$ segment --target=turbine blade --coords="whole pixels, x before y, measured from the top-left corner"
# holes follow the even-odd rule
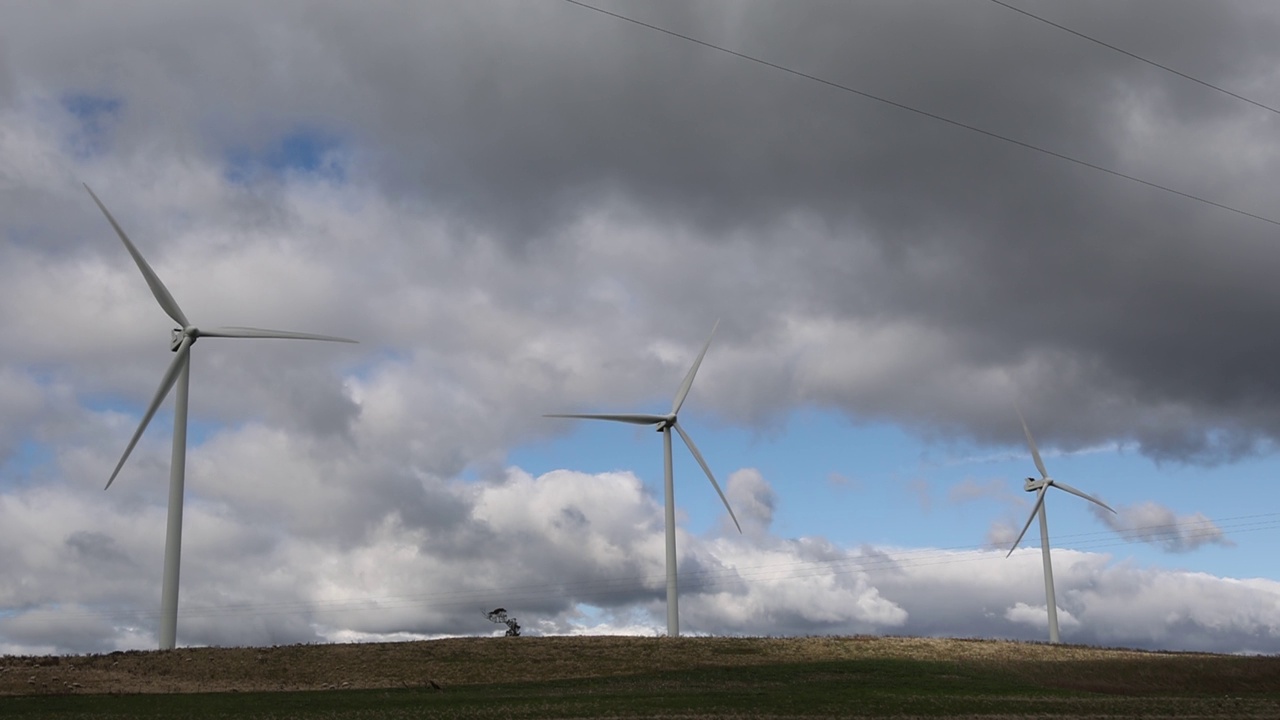
[[[1049,480],[1050,484],[1060,489],[1078,496],[1094,503],[1116,514],[1115,510],[1097,498],[1066,484],[1056,480]]]
[[[1019,408],[1015,404],[1015,408],[1023,427],[1034,462],[1042,478],[1047,478],[1048,474],[1043,463],[1034,440],[1022,415]]]
[[[702,350],[699,354],[686,376],[675,398],[672,406],[671,415],[674,416],[678,413],[685,399],[691,388],[695,376],[712,340],[719,321],[717,320]]]
[[[270,330],[246,327],[228,326],[207,330],[200,328],[199,337],[255,338],[286,339],[293,339],[327,341],[358,344],[358,341],[341,337],[299,332]]]
[[[547,414],[542,417],[604,420],[642,425],[652,425],[666,422],[669,418],[664,416],[645,414]]]
[[[184,336],[171,364],[163,377],[159,387],[141,421],[113,472],[104,490],[109,488],[114,481],[156,412],[175,383],[184,363],[189,359],[191,340],[189,336]]]
[[[1036,501],[1028,519],[1022,530],[1015,541],[1006,557],[1010,556],[1025,535],[1036,515],[1044,502],[1047,489],[1049,486],[1046,484],[1041,486],[1038,492]]]
[[[154,296],[164,311],[183,328],[189,327],[190,323],[168,290],[149,265],[105,206],[86,183],[84,186],[116,232],[137,264]]]
[[[673,425],[712,484],[726,508],[739,532],[742,533],[741,527],[725,495],[718,484],[706,462],[689,435],[680,426],[677,420]]]

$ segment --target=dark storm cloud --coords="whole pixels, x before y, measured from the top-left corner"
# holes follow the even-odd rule
[[[940,437],[1022,446],[1015,396],[1044,447],[1138,442],[1153,457],[1212,462],[1248,453],[1280,437],[1280,394],[1267,322],[1278,303],[1276,227],[1081,167],[563,2],[364,4],[15,5],[0,35],[0,457],[43,483],[0,495],[0,540],[23,551],[4,558],[0,600],[28,612],[3,619],[0,638],[14,647],[91,648],[149,646],[154,617],[85,615],[71,603],[152,609],[159,583],[170,421],[157,416],[111,494],[100,489],[168,362],[169,322],[80,183],[93,184],[192,318],[210,325],[238,323],[353,336],[362,346],[202,341],[194,352],[183,641],[234,644],[492,630],[481,613],[501,603],[534,625],[581,629],[579,604],[594,605],[616,622],[650,626],[663,605],[662,513],[636,477],[553,471],[535,479],[505,464],[510,449],[569,429],[537,421],[540,413],[668,401],[717,315],[723,319],[688,407],[755,430],[810,404]],[[956,2],[613,2],[609,8],[791,68],[1253,212],[1270,213],[1277,172],[1276,117],[979,0]],[[758,472],[742,470],[726,482],[747,534],[680,538],[689,627],[712,632],[909,632],[1042,637],[1038,558],[914,565],[909,551],[774,537],[770,521],[780,500]],[[1057,20],[1259,98],[1276,97],[1276,12],[1270,4],[1174,5],[1155,1],[1034,6]],[[1179,646],[1162,619],[1178,612],[1203,629],[1233,622],[1228,650],[1271,621],[1274,585],[1117,568],[1092,555],[1061,573],[1064,628],[1100,626],[1084,640]],[[1134,623],[1132,594],[1156,611]]]
[[[552,234],[590,207],[618,202],[659,226],[687,228],[724,251],[763,258],[764,246],[791,246],[795,257],[771,268],[775,284],[791,286],[777,307],[816,307],[843,319],[915,326],[943,339],[929,368],[952,362],[978,371],[1004,368],[1030,404],[1053,406],[1056,420],[1042,430],[1073,444],[1118,436],[1138,439],[1150,455],[1210,461],[1233,457],[1280,431],[1279,392],[1269,361],[1280,348],[1259,331],[1280,297],[1267,269],[1280,259],[1275,227],[1061,161],[576,7],[552,5],[440,8],[416,16],[420,64],[396,72],[352,42],[334,44],[338,64],[356,78],[389,70],[403,90],[342,111],[354,134],[389,132],[401,138],[395,158],[374,159],[377,175],[522,248]],[[994,6],[975,4],[872,3],[609,5],[643,20],[1039,146],[1265,215],[1271,198],[1258,189],[1274,186],[1274,116]],[[1277,59],[1261,28],[1276,26],[1274,13],[1246,5],[1210,8],[1164,5],[1074,8],[1060,21],[1104,32],[1115,44],[1133,43],[1223,85],[1268,91],[1262,71]],[[889,387],[887,403],[827,392],[845,411],[954,428],[983,439],[1007,438],[1006,417],[942,397],[932,409]],[[816,237],[795,237],[786,223],[799,216],[827,229]],[[695,282],[671,283],[675,295],[697,296]],[[372,32],[364,20],[343,20],[343,31]],[[381,42],[405,49],[408,40],[395,33]]]
[[[1274,227],[1097,173],[745,63],[732,62],[701,49],[701,61],[720,67],[726,77],[751,76],[751,92],[728,81],[709,84],[690,116],[730,130],[693,144],[688,164],[722,171],[716,181],[690,184],[674,192],[689,202],[668,207],[638,179],[635,194],[672,214],[709,205],[726,211],[720,232],[787,211],[816,213],[837,230],[824,243],[869,243],[876,253],[870,264],[793,268],[809,276],[822,305],[841,315],[916,324],[945,336],[950,361],[1007,369],[1038,355],[1047,367],[1015,379],[1030,402],[1050,404],[1061,421],[1049,431],[1080,441],[1107,435],[1135,436],[1152,455],[1215,460],[1249,451],[1258,432],[1273,436],[1279,426],[1270,358],[1280,349],[1257,331],[1280,299],[1267,271],[1280,254]],[[788,15],[814,59],[788,47],[777,21],[761,9],[739,12],[732,47],[1060,152],[1264,213],[1269,204],[1254,188],[1272,184],[1275,117],[1114,54],[1106,53],[992,7],[840,4]],[[1184,23],[1198,35],[1166,62],[1193,67],[1213,47],[1219,57],[1205,69],[1220,83],[1255,84],[1260,55],[1274,52],[1258,42],[1257,24],[1275,19],[1161,5],[1162,31],[1181,38]],[[895,387],[897,401],[880,407],[848,397],[846,410],[961,424],[980,437],[1005,437],[1005,430],[956,407],[925,412],[910,405],[911,392]],[[725,17],[677,29],[716,41]],[[759,113],[731,107],[744,96],[762,103]],[[1216,35],[1244,38],[1222,53]],[[782,119],[806,130],[800,134],[777,131]],[[1136,24],[1127,10],[1114,34]],[[738,195],[744,182],[763,184]],[[753,30],[774,40],[756,42]]]
[[[85,5],[82,22],[57,25],[28,9],[14,19],[79,46],[78,54],[54,56],[12,32],[13,73],[48,79],[110,108],[111,123],[91,117],[107,153],[147,153],[160,129],[178,153],[230,160],[243,147],[269,154],[303,131],[328,139],[351,182],[368,183],[449,217],[458,242],[494,239],[520,263],[553,253],[567,228],[609,208],[631,221],[719,254],[700,267],[655,249],[654,263],[630,270],[655,315],[663,304],[706,306],[709,297],[739,296],[752,307],[753,325],[739,330],[742,342],[771,342],[797,312],[857,327],[903,328],[932,339],[913,369],[868,386],[800,388],[804,371],[762,383],[724,408],[756,420],[796,401],[836,405],[854,417],[877,417],[990,441],[1010,441],[1007,405],[950,388],[976,375],[1004,376],[983,389],[1054,409],[1039,434],[1073,446],[1109,438],[1136,439],[1148,455],[1212,462],[1239,456],[1280,434],[1280,387],[1269,367],[1280,346],[1261,331],[1280,297],[1268,270],[1280,257],[1276,227],[1087,169],[566,3],[431,3],[357,10],[347,5],[257,8],[236,17],[171,8],[130,24]],[[985,2],[958,3],[609,3],[611,10],[948,118],[1259,214],[1274,205],[1277,116]],[[1259,99],[1280,95],[1270,80],[1277,15],[1266,3],[1030,6],[1055,20]],[[706,272],[726,263],[763,269],[759,275]],[[346,422],[342,409],[318,432],[339,432]]]

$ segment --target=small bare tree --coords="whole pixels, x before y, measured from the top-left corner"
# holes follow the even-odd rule
[[[505,608],[498,608],[486,614],[487,619],[497,624],[505,624],[508,628],[505,634],[506,637],[516,637],[520,636],[520,626],[515,617],[508,617]]]

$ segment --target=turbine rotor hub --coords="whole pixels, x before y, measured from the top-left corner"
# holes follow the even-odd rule
[[[195,342],[199,335],[199,331],[197,327],[193,326],[188,326],[183,328],[174,328],[171,332],[171,351],[176,352],[179,348],[184,338],[191,337],[191,343]]]
[[[1053,483],[1049,478],[1038,479],[1029,477],[1024,480],[1024,491],[1029,492],[1037,492],[1042,486]]]

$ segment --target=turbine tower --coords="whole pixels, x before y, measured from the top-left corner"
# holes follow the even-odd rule
[[[191,324],[170,293],[104,205],[85,183],[86,189],[112,226],[134,260],[160,306],[180,326],[172,332],[171,349],[176,355],[163,377],[156,393],[108,481],[106,488],[111,486],[160,405],[176,384],[173,439],[161,605],[161,623],[159,631],[159,649],[166,650],[175,648],[180,563],[191,346],[201,337],[301,339],[353,343],[357,341],[331,336],[241,327],[199,328]]]
[[[605,420],[640,425],[652,425],[663,435],[666,563],[667,616],[668,636],[679,637],[675,517],[671,429],[675,430],[680,436],[720,497],[740,533],[741,528],[724,494],[706,462],[689,435],[678,423],[677,416],[688,393],[718,325],[717,321],[706,343],[688,372],[674,399],[670,412],[665,415],[643,414],[551,414],[544,417]]]
[[[1041,476],[1040,481],[1030,477],[1025,479],[1024,488],[1027,492],[1037,492],[1035,504],[1029,517],[1006,557],[1010,556],[1028,530],[1032,521],[1038,515],[1040,528],[1050,643],[1060,643],[1060,637],[1050,553],[1047,518],[1045,506],[1046,493],[1051,486],[1078,496],[1096,504],[1114,513],[1116,511],[1097,498],[1052,478],[1048,474],[1026,422],[1018,408],[1017,410],[1034,462]]]

